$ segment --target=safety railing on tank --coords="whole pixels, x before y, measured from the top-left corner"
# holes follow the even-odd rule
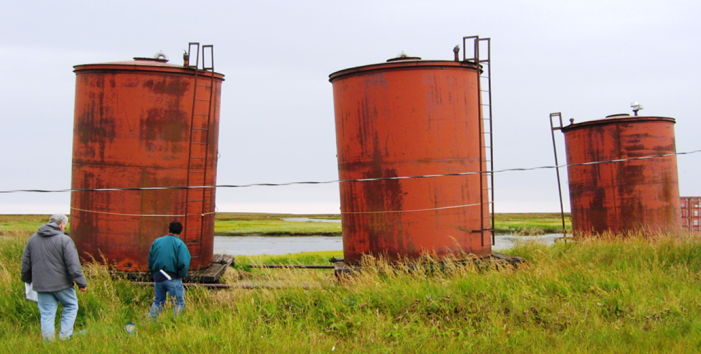
[[[555,131],[563,128],[562,116],[560,112],[555,113],[550,113],[550,123],[555,163],[556,166],[555,169],[556,172],[560,206],[561,210],[561,217],[563,238],[566,242],[567,233],[565,221],[564,205],[562,191],[557,150],[555,136]],[[559,122],[559,126],[555,126],[553,122],[553,118],[558,118]]]
[[[481,192],[480,196],[482,205],[488,204],[489,213],[485,216],[484,207],[480,208],[480,214],[482,238],[482,244],[484,247],[484,233],[491,232],[491,244],[495,245],[494,225],[495,225],[494,170],[492,104],[491,75],[491,42],[490,38],[481,38],[478,36],[467,36],[463,38],[463,61],[473,62],[481,66],[478,83],[478,102],[480,122],[480,131],[479,135],[480,149],[480,161],[484,163],[486,172],[486,185],[483,177],[480,180],[480,186]],[[472,57],[468,57],[468,46],[472,40]],[[486,46],[486,51],[480,51],[480,45]]]
[[[211,162],[209,158],[209,149],[211,137],[210,129],[215,87],[213,45],[204,45],[200,47],[200,42],[189,42],[185,60],[186,67],[194,69],[194,82],[192,108],[190,124],[187,186],[208,185],[209,170]],[[186,244],[201,243],[207,218],[214,217],[210,211],[214,209],[212,191],[202,187],[186,189],[186,199],[184,227]],[[201,80],[200,71],[212,73]],[[194,50],[194,65],[191,60]],[[200,52],[202,61],[200,69]],[[205,91],[204,96],[199,92]]]

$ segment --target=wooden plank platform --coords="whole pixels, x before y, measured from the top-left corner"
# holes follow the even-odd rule
[[[213,257],[213,262],[210,267],[200,270],[190,271],[187,277],[183,280],[188,283],[217,283],[228,267],[234,263],[234,256],[230,255],[223,255],[215,254]]]
[[[235,257],[231,255],[225,255],[215,254],[213,257],[213,261],[210,267],[198,270],[190,270],[187,277],[183,278],[183,283],[219,283],[221,277],[229,266],[234,264]],[[147,282],[152,281],[152,274],[149,272],[112,272],[113,276],[127,278],[128,280],[140,282]]]

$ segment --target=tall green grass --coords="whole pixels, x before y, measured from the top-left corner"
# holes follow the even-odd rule
[[[259,283],[281,284],[280,288],[212,290],[191,287],[187,292],[185,313],[175,318],[168,308],[156,323],[145,320],[153,290],[111,278],[106,268],[96,265],[84,265],[89,282],[88,291],[79,295],[80,309],[76,330],[86,330],[68,342],[41,343],[37,306],[23,299],[23,289],[19,276],[19,261],[28,233],[19,231],[0,242],[0,350],[4,352],[101,353],[143,352],[204,353],[258,352],[263,353],[331,353],[382,353],[467,352],[638,353],[694,353],[701,350],[701,244],[696,238],[646,237],[590,239],[547,247],[536,243],[521,243],[509,253],[525,258],[529,263],[517,269],[490,262],[480,268],[469,262],[450,261],[442,265],[427,256],[422,264],[390,265],[377,259],[366,259],[362,272],[338,281],[330,271],[289,269],[244,269],[245,264],[273,259],[249,258],[227,273],[227,283],[236,284],[256,278]],[[123,328],[128,321],[137,323],[137,335],[128,335]],[[294,262],[293,255],[271,263]],[[305,290],[300,284],[314,284]]]
[[[50,215],[0,215],[0,236],[1,236],[19,231],[35,232],[40,226],[48,222]]]

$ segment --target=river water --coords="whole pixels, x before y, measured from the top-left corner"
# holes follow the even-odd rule
[[[214,254],[222,254],[251,256],[258,255],[277,255],[307,252],[332,251],[343,251],[342,237],[315,236],[282,237],[274,236],[214,236]],[[548,245],[554,243],[556,239],[561,237],[561,234],[549,234],[540,236],[527,236],[499,235],[495,237],[495,243],[492,248],[496,251],[510,249],[519,241],[531,241],[540,242]],[[340,223],[342,220],[334,219],[284,218],[285,221],[304,222],[329,222]]]
[[[257,255],[277,255],[307,252],[330,251],[343,251],[342,237],[316,236],[283,237],[271,236],[214,236],[214,253],[219,254],[242,255],[250,256]],[[495,245],[491,248],[496,251],[512,248],[518,240],[540,242],[548,245],[554,243],[556,239],[562,236],[561,234],[548,234],[541,236],[525,236],[499,235],[495,237]]]

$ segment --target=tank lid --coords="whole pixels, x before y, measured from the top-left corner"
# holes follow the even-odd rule
[[[133,59],[136,61],[147,61],[156,62],[167,63],[168,61],[169,60],[163,57],[152,58],[146,57],[134,57]]]
[[[413,57],[408,55],[402,51],[397,57],[386,60],[386,62],[408,61],[416,61],[421,60],[421,57]]]
[[[194,68],[171,64],[167,63],[168,58],[151,58],[135,57],[134,60],[126,61],[87,64],[74,65],[74,72],[78,73],[98,70],[99,71],[107,70],[112,71],[116,70],[121,71],[138,71],[161,72],[169,72],[190,75],[194,74]],[[198,73],[201,75],[208,76],[212,75],[212,71],[203,71],[199,68]],[[213,72],[214,77],[223,80],[224,74]]]
[[[584,127],[622,123],[627,124],[636,124],[648,122],[666,122],[675,124],[675,119],[670,117],[650,116],[630,116],[626,114],[621,116],[616,115],[607,117],[603,119],[594,120],[581,122],[582,123],[573,123],[562,128],[561,131],[564,132]]]
[[[368,65],[350,68],[334,72],[329,75],[329,81],[333,82],[338,79],[354,75],[364,74],[369,72],[378,71],[404,70],[425,69],[438,69],[443,70],[452,68],[459,69],[475,70],[479,72],[483,71],[481,65],[475,63],[470,61],[462,61],[458,62],[454,61],[434,60],[422,60],[418,59],[400,60],[394,60],[382,63]]]
[[[604,118],[610,118],[623,117],[627,117],[631,115],[627,113],[619,113],[617,114],[608,115]]]

